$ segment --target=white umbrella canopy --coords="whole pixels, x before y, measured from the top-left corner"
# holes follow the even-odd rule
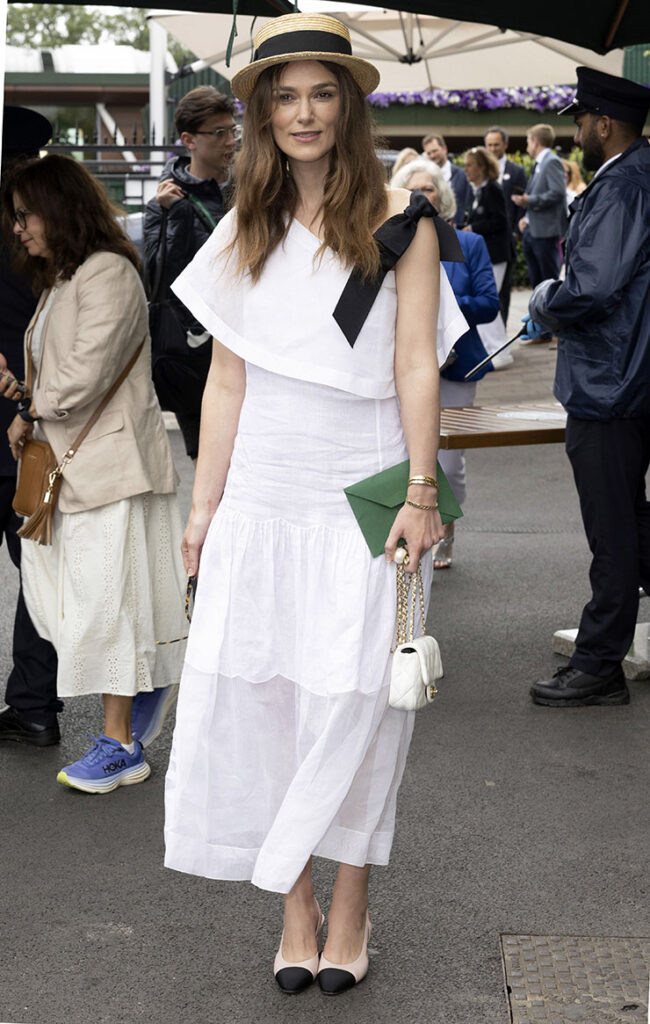
[[[575,66],[585,65],[616,75],[622,75],[624,49],[614,50],[605,55],[550,38],[474,23],[321,0],[303,0],[299,8],[305,12],[331,13],[349,26],[354,54],[376,64],[381,74],[380,92],[420,91],[433,88],[460,89],[536,86],[575,83]],[[229,15],[156,11],[149,15],[191,51],[226,78],[230,77],[250,60],[253,35],[267,19],[240,15],[237,20],[238,35],[234,43],[230,65],[226,68],[225,57],[232,21]]]

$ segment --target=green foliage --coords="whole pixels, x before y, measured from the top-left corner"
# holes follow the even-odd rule
[[[512,287],[531,288],[528,270],[523,251],[522,239],[518,238],[515,241],[515,263],[512,272]]]
[[[104,12],[99,9],[69,4],[9,4],[7,26],[7,44],[15,46],[42,49],[54,49],[63,45],[111,43],[122,45],[129,45],[141,50],[149,50],[149,32],[145,9],[124,7],[119,13]],[[181,44],[170,38],[168,48],[179,65],[188,60],[196,59],[194,55],[185,50]]]
[[[8,9],[7,24],[7,42],[11,45],[32,48],[50,48],[66,44],[75,44],[83,42],[94,44],[100,42],[104,31],[103,16],[82,6],[57,4],[11,4]]]

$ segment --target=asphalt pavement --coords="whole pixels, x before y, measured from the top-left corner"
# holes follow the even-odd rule
[[[0,745],[0,1021],[15,1024],[282,1024],[294,1021],[306,1024],[508,1024],[510,1018],[500,949],[502,936],[650,936],[647,899],[648,743],[650,681],[629,684],[633,699],[628,707],[559,710],[534,707],[527,693],[531,681],[549,676],[563,660],[550,652],[553,630],[575,624],[588,594],[588,556],[571,475],[561,444],[484,450],[468,453],[468,496],[450,570],[435,575],[429,626],[441,645],[445,674],[435,706],[420,713],[399,801],[397,830],[391,865],[373,872],[371,970],[363,984],[340,999],[325,999],[316,987],[292,999],[278,992],[270,970],[280,935],[281,899],[242,883],[218,883],[166,871],[162,866],[163,785],[171,738],[171,722],[147,754],[153,771],[147,783],[92,798],[56,784],[56,770],[84,750],[84,735],[100,726],[99,700],[91,697],[66,701],[62,745],[42,750],[11,743]],[[550,399],[554,357],[547,345],[516,346],[514,366],[488,376],[479,387],[479,404]],[[9,672],[16,575],[2,547],[0,561],[4,596],[0,609],[0,678]],[[191,471],[176,430],[170,434],[183,483],[180,499],[188,507]],[[314,872],[324,906],[334,866],[320,860]],[[511,325],[525,305],[525,295],[515,295]],[[583,1018],[568,1009],[560,1024]]]

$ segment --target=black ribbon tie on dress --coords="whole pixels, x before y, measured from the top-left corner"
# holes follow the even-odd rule
[[[432,217],[438,239],[441,261],[454,262],[465,262],[455,230],[438,216],[438,212],[423,193],[414,190],[408,207],[401,213],[389,218],[374,234],[380,250],[381,268],[377,278],[364,280],[358,270],[353,270],[342,292],[333,314],[334,318],[344,334],[349,344],[353,347],[379,292],[386,274],[393,269],[414,238],[420,218],[424,216]]]

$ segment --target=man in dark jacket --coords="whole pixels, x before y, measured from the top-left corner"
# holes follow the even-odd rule
[[[631,644],[636,624],[639,584],[650,593],[650,506],[645,497],[645,477],[650,461],[650,146],[641,135],[650,104],[650,91],[632,82],[586,68],[579,68],[576,100],[563,112],[573,114],[577,127],[575,142],[583,148],[585,168],[598,172],[585,191],[573,201],[566,250],[566,281],[550,280],[539,285],[530,301],[527,334],[532,337],[546,327],[560,336],[554,393],[568,411],[566,447],[575,477],[585,529],[593,557],[590,572],[593,597],[582,613],[575,651],[568,666],[557,671],[551,680],[534,684],[531,691],[534,702],[552,706],[629,703],[629,694],[621,666]]]
[[[155,198],[147,205],[144,223],[145,266],[152,297],[152,362],[154,382],[162,406],[175,412],[183,435],[188,455],[195,460],[198,451],[201,398],[212,355],[208,334],[171,291],[170,285],[197,253],[226,211],[231,189],[231,172],[238,134],[233,115],[235,102],[207,85],[190,91],[179,103],[175,115],[176,130],[190,154],[170,160],[164,171]]]
[[[57,713],[64,706],[57,698],[57,658],[53,646],[38,635],[26,608],[21,585],[15,615],[13,641],[13,666],[7,682],[5,700],[8,706],[0,715],[0,738],[43,746],[58,743],[60,738]],[[2,350],[11,373],[21,380],[24,373],[23,340],[26,328],[36,308],[36,301],[29,279],[13,272],[9,248],[0,243],[0,319],[2,323]],[[17,534],[21,521],[12,510],[12,502],[16,487],[17,467],[7,443],[6,432],[16,413],[15,403],[0,396],[0,543],[4,534],[11,561],[20,569],[21,542]],[[41,115],[27,108],[4,106],[2,177],[14,162],[25,156],[38,155],[39,149],[47,143],[52,133],[51,124]]]
[[[498,162],[500,174],[499,179],[505,197],[513,248],[513,253],[507,264],[503,282],[499,293],[500,307],[504,323],[507,324],[509,311],[513,272],[515,261],[515,243],[520,234],[518,229],[519,209],[512,201],[512,194],[524,194],[526,187],[526,174],[523,167],[507,158],[509,136],[502,126],[494,126],[488,129],[484,137],[485,146]]]

